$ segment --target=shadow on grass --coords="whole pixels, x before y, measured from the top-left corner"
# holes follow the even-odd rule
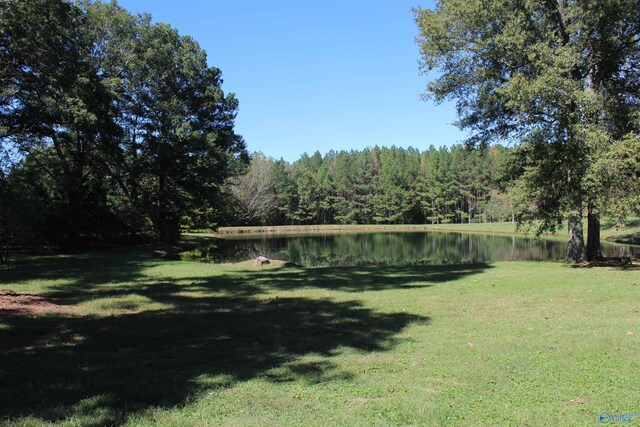
[[[232,386],[237,381],[260,377],[277,382],[302,378],[315,382],[329,376],[333,366],[329,358],[345,347],[368,352],[390,349],[397,343],[395,335],[412,322],[428,322],[429,318],[402,313],[383,313],[364,307],[358,301],[338,302],[327,299],[285,298],[262,300],[246,297],[209,297],[191,298],[166,294],[157,299],[171,302],[176,309],[157,312],[146,312],[106,318],[49,316],[9,316],[1,320],[10,327],[0,330],[0,414],[10,418],[30,416],[47,421],[57,421],[70,417],[91,417],[98,425],[123,423],[130,413],[154,406],[169,407],[185,403],[189,397],[207,389]],[[327,356],[327,361],[317,365],[292,365],[283,376],[268,371],[286,365],[305,355]],[[169,283],[157,287],[166,293],[171,287]],[[85,418],[83,424],[93,423]]]
[[[0,286],[9,285],[17,288],[13,290],[19,291],[20,284],[27,281],[42,280],[51,281],[66,280],[85,285],[91,285],[111,282],[134,281],[143,277],[141,273],[143,269],[158,265],[163,261],[151,257],[152,250],[150,246],[144,249],[136,248],[109,250],[81,254],[20,257],[12,259],[9,265],[0,270]]]
[[[640,233],[636,232],[631,232],[631,233],[615,235],[610,237],[605,240],[609,242],[621,244],[628,245],[640,246]]]
[[[490,264],[482,263],[443,265],[425,266],[421,265],[366,267],[329,267],[302,269],[289,269],[281,271],[271,271],[255,278],[255,282],[264,286],[282,290],[291,290],[299,288],[317,288],[350,292],[379,291],[393,289],[405,289],[422,288],[449,281],[455,280],[471,274],[476,274],[491,268]]]
[[[241,271],[234,274],[203,276],[188,276],[179,278],[183,283],[178,289],[182,292],[208,292],[223,293],[235,296],[252,296],[271,291],[286,291],[315,288],[345,292],[360,292],[425,288],[440,283],[456,280],[470,275],[478,274],[493,267],[488,263],[469,263],[465,264],[425,266],[421,265],[366,267],[317,267],[307,268],[296,266],[286,266],[282,268],[270,268]],[[132,273],[139,278],[131,280],[125,273],[126,280],[136,282],[129,286],[118,286],[117,279],[123,273],[116,268],[111,274],[109,268],[102,265],[101,274],[106,280],[101,282],[94,277],[87,281],[81,277],[70,284],[49,287],[48,296],[54,297],[65,304],[71,305],[98,298],[116,297],[129,295],[133,292],[157,302],[172,303],[163,297],[174,291],[162,287],[173,285],[168,282],[155,282],[140,277],[139,273]],[[139,264],[147,268],[149,264]]]
[[[592,261],[581,263],[565,264],[571,268],[588,268],[607,267],[614,268],[622,270],[626,270],[633,269],[633,270],[640,269],[640,258],[622,257],[607,257],[597,261]]]
[[[89,425],[122,424],[132,414],[151,408],[184,405],[205,391],[231,387],[241,381],[257,378],[276,383],[300,380],[312,383],[351,378],[348,367],[338,365],[333,357],[348,348],[364,352],[390,351],[398,342],[398,334],[412,323],[428,323],[430,318],[413,314],[383,312],[365,306],[359,301],[338,301],[328,298],[276,297],[273,291],[313,288],[350,292],[419,288],[481,272],[490,267],[484,263],[447,266],[292,268],[241,271],[205,278],[200,270],[191,277],[183,273],[179,279],[151,277],[145,275],[144,269],[162,263],[134,253],[121,252],[67,257],[42,257],[24,261],[8,272],[19,292],[20,283],[35,278],[48,280],[71,279],[69,284],[53,284],[45,290],[69,305],[93,299],[123,297],[135,293],[149,301],[163,304],[161,310],[136,312],[136,304],[125,307],[130,312],[116,316],[76,316],[60,313],[28,316],[0,314],[0,418],[20,420],[28,417],[48,423],[72,418],[76,424]],[[306,356],[320,357],[316,363],[301,359]],[[118,286],[120,280],[128,282],[127,286]]]

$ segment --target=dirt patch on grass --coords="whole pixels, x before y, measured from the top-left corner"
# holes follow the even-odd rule
[[[66,313],[71,312],[71,307],[58,304],[55,300],[45,297],[39,295],[23,293],[18,293],[12,290],[0,290],[0,314],[14,314],[14,315],[50,312]]]
[[[227,263],[227,265],[230,265],[243,268],[244,269],[250,270],[271,269],[287,267],[299,267],[296,264],[289,262],[283,260],[269,259],[269,263],[262,264],[257,264],[255,260],[251,260],[234,263]]]

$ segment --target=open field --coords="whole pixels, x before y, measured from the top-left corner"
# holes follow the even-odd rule
[[[525,262],[434,266],[299,268],[278,263],[257,268],[252,262],[224,265],[154,260],[148,247],[89,254],[18,259],[0,273],[0,290],[45,297],[51,312],[29,313],[18,308],[0,311],[0,425],[41,425],[53,422],[68,425],[372,425],[595,425],[602,413],[640,413],[640,304],[640,269],[570,267],[561,264]]]

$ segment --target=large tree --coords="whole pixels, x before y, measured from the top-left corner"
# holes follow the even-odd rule
[[[228,180],[228,184],[230,192],[233,197],[228,202],[235,203],[238,207],[235,213],[235,220],[247,224],[266,223],[269,218],[274,212],[278,205],[277,195],[275,191],[274,172],[274,160],[265,156],[261,153],[255,153],[249,164],[245,174],[234,176]]]
[[[602,206],[598,206],[600,187],[586,182],[596,159],[615,142],[638,130],[637,116],[640,75],[640,3],[636,0],[469,0],[440,0],[434,10],[416,9],[415,14],[420,33],[418,40],[421,51],[423,72],[438,71],[427,87],[426,95],[438,101],[456,100],[460,127],[471,131],[470,144],[487,144],[491,141],[514,141],[520,145],[517,150],[518,166],[512,169],[521,189],[534,204],[520,214],[520,220],[539,220],[539,231],[554,230],[568,217],[570,232],[568,258],[576,262],[585,258],[581,224],[583,212],[587,213],[589,238],[586,256],[591,260],[600,256],[599,215]]]
[[[117,181],[117,189],[137,216],[150,219],[155,230],[162,240],[171,241],[178,237],[181,222],[212,227],[215,219],[214,209],[220,196],[220,188],[229,173],[229,164],[234,154],[244,154],[244,140],[233,132],[238,103],[233,94],[225,94],[222,89],[221,70],[208,66],[206,52],[190,37],[181,35],[167,24],[151,24],[148,16],[133,16],[115,4],[92,3],[86,6],[94,39],[95,55],[99,60],[98,71],[108,81],[117,105],[116,121],[121,130],[119,162],[112,168]]]
[[[39,176],[36,184],[49,200],[48,228],[61,244],[71,244],[82,235],[105,232],[108,214],[105,198],[105,158],[115,145],[116,128],[112,118],[112,99],[100,75],[95,73],[92,58],[92,44],[84,29],[86,16],[70,2],[47,0],[34,0],[29,2],[13,1],[4,3],[0,15],[0,144],[17,154],[16,158],[27,157],[29,170],[38,170]]]
[[[233,130],[238,104],[234,95],[223,93],[221,71],[208,65],[206,54],[195,41],[165,24],[152,24],[149,15],[133,16],[113,2],[50,0],[0,1],[0,152],[11,151],[13,167],[4,169],[36,190],[47,206],[46,221],[51,243],[74,245],[80,241],[110,239],[119,234],[129,236],[150,231],[164,241],[176,240],[182,224],[213,226],[222,185],[235,155],[244,153],[244,142]],[[4,183],[19,182],[11,176]]]

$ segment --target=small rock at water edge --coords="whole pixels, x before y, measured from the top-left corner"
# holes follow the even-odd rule
[[[268,264],[270,263],[269,259],[263,256],[260,256],[256,258],[256,264],[259,265]]]

